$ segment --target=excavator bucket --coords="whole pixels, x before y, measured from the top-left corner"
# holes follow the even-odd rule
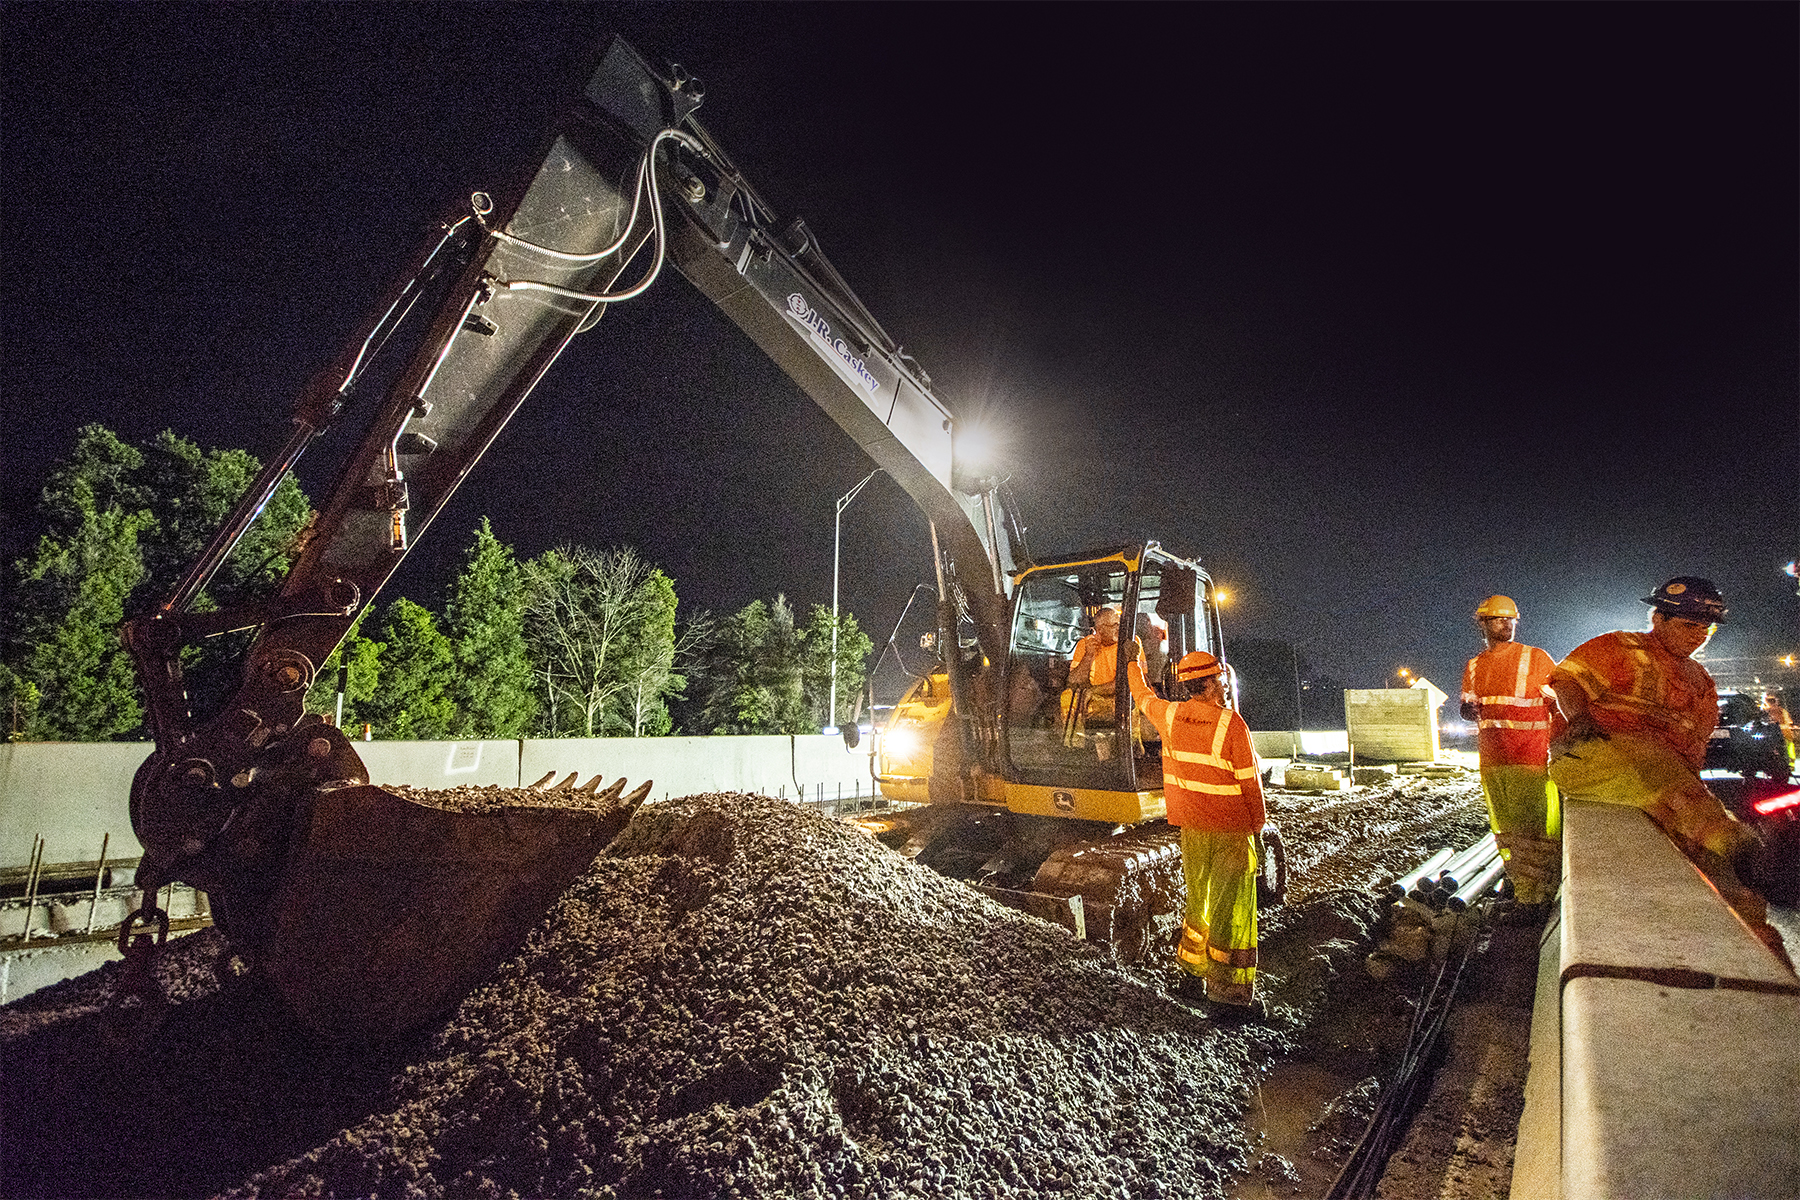
[[[623,795],[624,779],[603,791],[571,788],[572,776],[562,788],[431,790],[360,785],[314,790],[296,811],[288,864],[276,888],[257,962],[298,1018],[332,1039],[370,1041],[401,1033],[441,1015],[519,946],[555,900],[620,832],[651,787],[648,782]]]

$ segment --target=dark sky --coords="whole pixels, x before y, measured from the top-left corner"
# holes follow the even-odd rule
[[[1721,667],[1800,650],[1800,604],[1780,567],[1800,552],[1798,8],[1792,4],[1027,6],[81,5],[5,4],[0,213],[4,228],[4,549],[16,554],[45,467],[91,419],[139,439],[167,425],[205,444],[274,451],[299,387],[335,353],[438,216],[514,171],[611,32],[707,81],[703,120],[781,216],[803,215],[868,307],[928,370],[953,408],[1002,427],[1033,546],[1044,555],[1147,536],[1201,559],[1234,594],[1227,635],[1292,638],[1318,666],[1369,687],[1406,665],[1453,691],[1480,597],[1502,590],[1525,609],[1523,637],[1560,656],[1585,636],[1642,622],[1647,589],[1676,573],[1713,576],[1734,612],[1709,652]],[[674,273],[579,339],[402,569],[395,589],[430,601],[483,513],[527,556],[561,541],[635,545],[671,573],[684,603],[723,612],[780,590],[803,604],[830,601],[833,502],[870,469],[861,453],[723,317]],[[844,518],[844,601],[881,640],[930,564],[924,523],[895,485],[878,478]],[[332,478],[322,450],[300,472],[316,501]]]

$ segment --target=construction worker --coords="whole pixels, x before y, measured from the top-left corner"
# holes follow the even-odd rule
[[[1708,742],[1718,718],[1717,688],[1705,668],[1691,659],[1728,614],[1722,596],[1710,579],[1683,576],[1669,580],[1643,601],[1652,606],[1648,632],[1616,631],[1589,640],[1569,653],[1550,678],[1569,725],[1553,747],[1549,773],[1565,798],[1630,805],[1644,809],[1708,878],[1745,923],[1786,963],[1780,935],[1767,924],[1765,900],[1738,879],[1733,861],[1759,843],[1756,834],[1737,820],[1699,778]]]
[[[1117,649],[1121,626],[1121,614],[1119,608],[1107,606],[1099,609],[1094,616],[1094,631],[1078,640],[1072,652],[1068,674],[1068,688],[1063,697],[1064,742],[1077,746],[1090,740],[1086,730],[1089,724],[1105,726],[1091,736],[1098,757],[1104,761],[1112,756],[1114,736],[1110,728],[1115,714],[1117,666]],[[1143,659],[1142,646],[1134,641],[1130,652],[1141,665]]]
[[[1179,827],[1187,901],[1177,963],[1182,973],[1174,994],[1186,1000],[1211,1000],[1227,1020],[1262,1016],[1265,1008],[1255,994],[1257,942],[1256,838],[1266,820],[1259,767],[1246,722],[1227,707],[1220,661],[1209,653],[1194,650],[1178,660],[1175,676],[1189,687],[1189,700],[1161,700],[1145,680],[1141,662],[1130,663],[1126,677],[1135,703],[1162,733],[1164,793],[1169,821]]]
[[[1513,600],[1500,594],[1485,598],[1473,613],[1487,646],[1466,664],[1461,687],[1461,716],[1477,723],[1480,776],[1491,825],[1512,886],[1520,920],[1542,918],[1553,896],[1560,859],[1560,818],[1556,787],[1547,774],[1553,720],[1561,722],[1549,684],[1555,664],[1546,651],[1515,641],[1520,614]]]
[[[1779,693],[1770,691],[1762,695],[1761,708],[1764,719],[1777,728],[1783,740],[1790,778],[1796,765],[1796,725],[1791,715],[1783,704]]]

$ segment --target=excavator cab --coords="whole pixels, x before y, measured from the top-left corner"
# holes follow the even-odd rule
[[[1016,811],[1039,811],[1048,788],[1048,815],[1133,822],[1161,815],[1161,747],[1156,730],[1133,711],[1126,675],[1130,662],[1139,662],[1150,685],[1166,698],[1183,698],[1167,665],[1192,649],[1222,655],[1210,577],[1195,563],[1171,555],[1153,541],[1034,565],[1014,577],[1011,636],[1002,685],[1007,699],[999,724],[1009,806]],[[1102,624],[1117,631],[1110,646],[1097,632]],[[1076,664],[1077,647],[1089,639]]]

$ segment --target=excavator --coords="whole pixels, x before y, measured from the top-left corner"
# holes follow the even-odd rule
[[[723,310],[909,494],[929,519],[935,575],[937,666],[911,688],[880,736],[880,784],[889,797],[921,806],[872,821],[868,831],[916,859],[1138,959],[1166,940],[1168,919],[1179,921],[1181,886],[1176,835],[1163,820],[1160,749],[1129,708],[1065,685],[1070,649],[1107,609],[1167,640],[1166,662],[1194,648],[1223,652],[1211,581],[1199,565],[1148,540],[1051,561],[1028,561],[1001,483],[958,453],[963,429],[922,370],[865,310],[799,218],[782,223],[696,118],[703,85],[677,65],[660,72],[616,38],[550,136],[542,157],[507,187],[475,192],[440,227],[336,361],[314,378],[295,406],[292,432],[167,599],[122,629],[142,684],[155,750],[133,780],[130,818],[146,853],[138,876],[145,901],[119,931],[127,968],[139,980],[168,931],[157,888],[178,880],[205,891],[230,946],[306,1024],[330,1038],[368,1040],[404,1033],[443,1013],[499,963],[626,824],[651,785],[575,788],[573,778],[475,805],[421,789],[374,787],[353,743],[303,701],[329,656],[572,338],[652,286],[669,263]],[[202,612],[206,584],[309,445],[356,409],[365,423],[284,581],[269,599]],[[240,685],[216,715],[196,716],[183,681],[183,655],[202,638],[250,630]],[[1126,635],[1113,648],[1119,679],[1140,641]],[[1179,687],[1165,670],[1156,685],[1170,695]]]

